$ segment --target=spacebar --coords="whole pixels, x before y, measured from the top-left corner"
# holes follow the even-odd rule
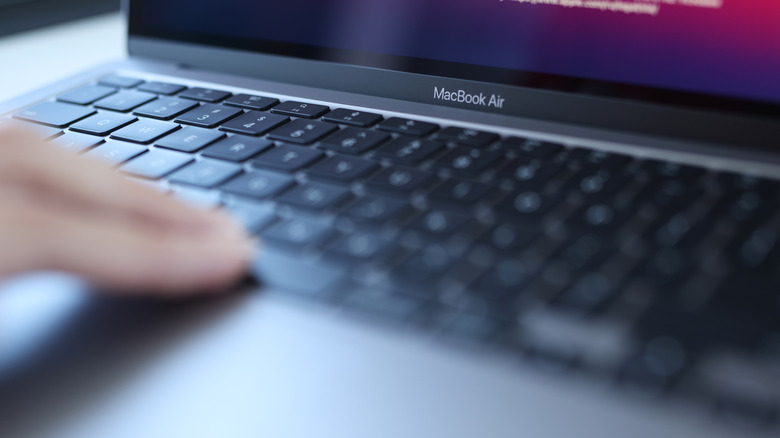
[[[264,286],[308,294],[317,294],[325,291],[337,284],[345,278],[344,272],[308,262],[292,257],[267,251],[257,257],[252,266],[252,273],[257,281]]]

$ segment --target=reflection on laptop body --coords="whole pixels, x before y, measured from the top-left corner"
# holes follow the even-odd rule
[[[182,390],[191,400],[172,399],[163,420],[134,430],[148,436],[224,433],[231,436],[440,436],[759,436],[777,434],[780,396],[780,230],[778,146],[780,137],[780,10],[773,0],[652,1],[410,0],[244,1],[202,2],[128,1],[130,57],[8,103],[7,118],[35,128],[53,144],[107,161],[125,174],[186,201],[231,212],[264,241],[265,251],[253,266],[259,290],[232,299],[231,306],[208,304],[166,348],[154,349],[154,333],[136,342],[146,352],[132,379],[109,371],[114,387],[133,381],[124,391],[93,383],[83,397],[106,401],[101,413],[85,407],[63,415],[58,401],[43,418],[75,436],[118,436],[123,422],[146,418],[146,407]],[[146,311],[114,302],[93,312],[130,312],[122,324],[144,324]],[[97,318],[106,334],[84,357],[103,358],[118,323]],[[23,414],[12,419],[21,436],[47,436]],[[4,382],[35,381],[36,355],[24,360],[25,380],[8,371]],[[230,397],[230,406],[207,409],[204,397]],[[34,401],[52,387],[19,386]],[[178,311],[149,304],[161,320]],[[55,386],[74,377],[64,372],[48,381]],[[210,418],[192,421],[201,407]]]

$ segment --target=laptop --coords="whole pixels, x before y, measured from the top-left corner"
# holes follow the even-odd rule
[[[569,437],[777,437],[780,394],[780,209],[780,42],[778,6],[772,1],[663,1],[399,0],[241,1],[130,0],[126,4],[129,56],[3,104],[3,118],[27,125],[56,146],[104,160],[128,177],[205,208],[225,208],[263,241],[263,252],[252,264],[252,279],[224,297],[178,302],[118,298],[92,291],[80,278],[45,272],[4,284],[0,314],[4,339],[0,346],[0,431],[7,437]]]

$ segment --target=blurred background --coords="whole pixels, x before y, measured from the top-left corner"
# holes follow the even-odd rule
[[[0,70],[0,102],[98,64],[123,57],[125,52],[125,25],[120,12],[120,0],[0,0],[0,58],[3,66]]]

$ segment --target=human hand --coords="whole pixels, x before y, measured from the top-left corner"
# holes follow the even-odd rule
[[[0,130],[0,278],[32,270],[62,270],[82,275],[100,286],[114,290],[171,295],[180,295],[224,289],[244,276],[253,250],[250,239],[234,221],[221,213],[201,211],[180,204],[160,193],[124,178],[103,164],[43,143],[30,133],[15,129]]]

